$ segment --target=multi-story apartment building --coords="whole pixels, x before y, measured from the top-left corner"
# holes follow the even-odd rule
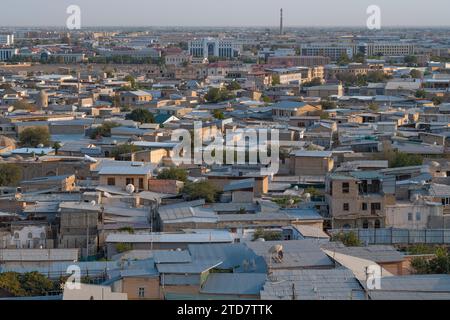
[[[242,50],[242,44],[237,41],[232,39],[218,38],[204,38],[200,39],[196,39],[189,41],[189,50],[190,54],[194,57],[200,57],[207,58],[213,56],[231,58],[239,56]]]
[[[295,66],[313,67],[318,66],[322,66],[330,63],[331,61],[330,57],[318,56],[274,56],[268,58],[268,64],[274,65]]]
[[[315,43],[310,43],[312,44],[302,45],[300,49],[302,56],[323,56],[328,57],[334,61],[338,60],[341,56],[346,55],[351,58],[353,57],[355,50],[355,46],[350,44],[337,44]]]
[[[4,49],[0,49],[0,61],[5,61],[9,60],[14,56],[18,54],[18,49],[6,48],[2,48]]]
[[[405,43],[383,42],[375,42],[373,43],[364,44],[357,46],[359,47],[359,51],[363,53],[367,56],[375,56],[379,55],[386,56],[404,56],[413,55],[415,51],[415,48],[413,44]]]
[[[413,55],[415,52],[414,44],[397,42],[371,42],[369,43],[312,43],[301,46],[301,54],[305,56],[325,56],[330,58],[335,61],[345,54],[350,58],[357,54],[363,54],[366,56],[375,56],[379,55],[384,56],[404,56]]]
[[[14,35],[12,34],[0,34],[0,46],[10,46],[14,44]]]
[[[293,67],[289,68],[275,68],[267,69],[265,70],[273,76],[278,76],[280,84],[301,83],[302,77],[302,68],[300,67]]]
[[[353,172],[337,172],[329,175],[326,179],[326,201],[329,206],[329,212],[332,219],[332,224],[333,228],[381,228],[385,226],[385,210],[387,205],[395,204],[395,176],[387,176],[375,171],[357,171]]]

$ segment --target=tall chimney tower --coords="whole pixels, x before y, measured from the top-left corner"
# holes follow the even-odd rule
[[[280,35],[283,35],[283,10],[281,7],[280,12]]]

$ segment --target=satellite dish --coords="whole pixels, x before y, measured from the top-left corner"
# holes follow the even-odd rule
[[[126,192],[130,194],[134,193],[135,190],[135,186],[132,184],[128,184],[126,187]]]
[[[294,188],[294,190],[298,191],[299,189],[300,188],[296,185]]]
[[[93,206],[97,205],[96,204],[96,201],[94,200],[93,200],[89,203]]]
[[[45,146],[42,144],[38,144],[37,146],[38,148],[42,148]]]

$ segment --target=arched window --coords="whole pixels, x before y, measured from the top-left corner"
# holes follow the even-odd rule
[[[364,220],[363,223],[363,227],[362,225],[363,229],[368,229],[369,227],[369,225],[368,220]]]
[[[380,220],[377,219],[375,222],[375,228],[380,228],[381,226]]]
[[[32,238],[32,234],[30,231],[28,234],[28,238],[31,239]]]

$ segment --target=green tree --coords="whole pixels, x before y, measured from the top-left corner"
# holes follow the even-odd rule
[[[215,118],[221,120],[225,119],[225,117],[222,111],[218,110],[215,110],[213,115],[214,117]]]
[[[92,139],[96,139],[99,137],[110,137],[111,135],[111,130],[112,128],[120,126],[118,123],[110,121],[106,121],[108,122],[105,122],[101,125],[97,127],[91,132],[90,137]]]
[[[277,231],[273,231],[265,230],[261,228],[259,228],[254,232],[253,237],[253,239],[254,241],[258,239],[263,239],[267,241],[271,241],[282,240],[283,236],[282,237],[282,232]]]
[[[426,98],[426,93],[427,95],[426,91],[421,89],[422,90],[417,90],[415,93],[415,97],[418,98]]]
[[[132,111],[131,113],[127,114],[125,118],[128,120],[131,120],[142,123],[154,123],[155,121],[154,117],[152,113],[146,109],[139,108]]]
[[[388,159],[389,163],[389,166],[392,168],[410,166],[417,166],[422,165],[423,161],[423,157],[421,155],[415,154],[410,154],[396,151],[391,159]]]
[[[346,246],[352,247],[357,246],[361,246],[361,243],[357,236],[355,232],[351,231],[349,232],[340,232],[332,237],[332,240],[335,241],[340,241]]]
[[[0,163],[0,186],[17,186],[21,180],[22,176],[22,171],[20,167],[15,164],[9,163]]]
[[[434,258],[417,257],[413,258],[411,262],[411,266],[414,272],[418,274],[450,274],[450,255],[448,254],[448,250],[444,247],[439,247],[435,249]]]
[[[318,86],[322,84],[322,80],[320,78],[316,77],[317,78],[314,78],[310,81],[304,83],[303,86],[303,87],[307,87]]]
[[[0,273],[0,288],[10,293],[11,295],[16,296],[25,296],[25,291],[22,287],[20,282],[19,273],[13,272],[3,272],[5,273]]]
[[[117,243],[115,246],[117,252],[120,253],[121,253],[132,250],[132,246],[130,244],[126,243]]]
[[[337,62],[338,66],[339,64],[340,66],[349,64],[351,61],[347,53],[343,53],[338,59]]]
[[[187,183],[183,189],[183,193],[187,195],[190,200],[205,199],[206,202],[211,203],[215,202],[217,197],[218,197],[219,191],[211,182],[207,181],[202,181],[198,182],[192,183]]]
[[[116,160],[120,160],[122,155],[128,154],[141,150],[141,148],[137,146],[130,144],[121,144],[123,145],[119,145],[112,149],[111,154]]]
[[[369,109],[370,110],[374,112],[377,112],[379,109],[379,105],[375,103],[371,102],[373,103],[369,103],[368,107]]]
[[[272,102],[272,99],[269,97],[265,95],[262,95],[261,98],[262,101],[266,103],[268,103]]]
[[[55,142],[54,142],[52,147],[55,151],[55,154],[57,154],[59,149],[62,147],[60,143],[57,141]]]
[[[27,296],[43,296],[48,292],[53,290],[54,286],[53,282],[42,274],[38,272],[34,271],[35,272],[29,272],[24,274],[20,276],[21,287],[25,291]]]
[[[24,147],[36,147],[41,144],[47,147],[50,145],[50,135],[49,131],[47,127],[31,127],[23,130],[19,135],[19,144]]]
[[[235,97],[234,96],[228,89],[224,88],[218,89],[220,88],[210,88],[204,98],[207,102],[212,103],[217,103],[223,101],[229,100]]]
[[[129,226],[124,226],[126,227],[122,227],[117,230],[120,232],[126,232],[130,234],[134,234],[135,232],[134,228]]]
[[[410,76],[413,78],[417,79],[421,79],[423,76],[422,72],[416,69],[414,69],[410,71]]]
[[[134,77],[130,75],[127,75],[124,79],[124,81],[126,81],[130,83],[131,90],[132,89],[137,89],[137,86],[136,81]]]
[[[358,54],[354,55],[352,61],[358,63],[364,63],[365,61],[365,55],[362,53],[356,53]]]
[[[164,169],[158,174],[157,179],[164,180],[176,180],[186,182],[187,180],[188,175],[186,170],[181,168],[171,167],[172,168],[168,168]]]
[[[383,82],[391,77],[387,75],[383,72],[384,71],[378,70],[370,72],[369,72],[366,77],[367,81],[373,83],[379,82]]]
[[[334,109],[338,106],[337,105],[336,102],[328,100],[323,100],[322,102],[321,100],[321,105],[323,110]]]
[[[440,97],[436,96],[432,98],[433,104],[436,106],[442,104],[444,100],[443,97]]]
[[[272,86],[279,85],[280,83],[280,76],[278,75],[272,75]]]
[[[408,65],[410,65],[410,66],[418,63],[418,58],[415,56],[407,56],[404,58],[404,62]]]
[[[227,85],[227,89],[231,91],[233,90],[237,90],[241,89],[241,88],[240,84],[236,81],[232,81],[231,83]]]

